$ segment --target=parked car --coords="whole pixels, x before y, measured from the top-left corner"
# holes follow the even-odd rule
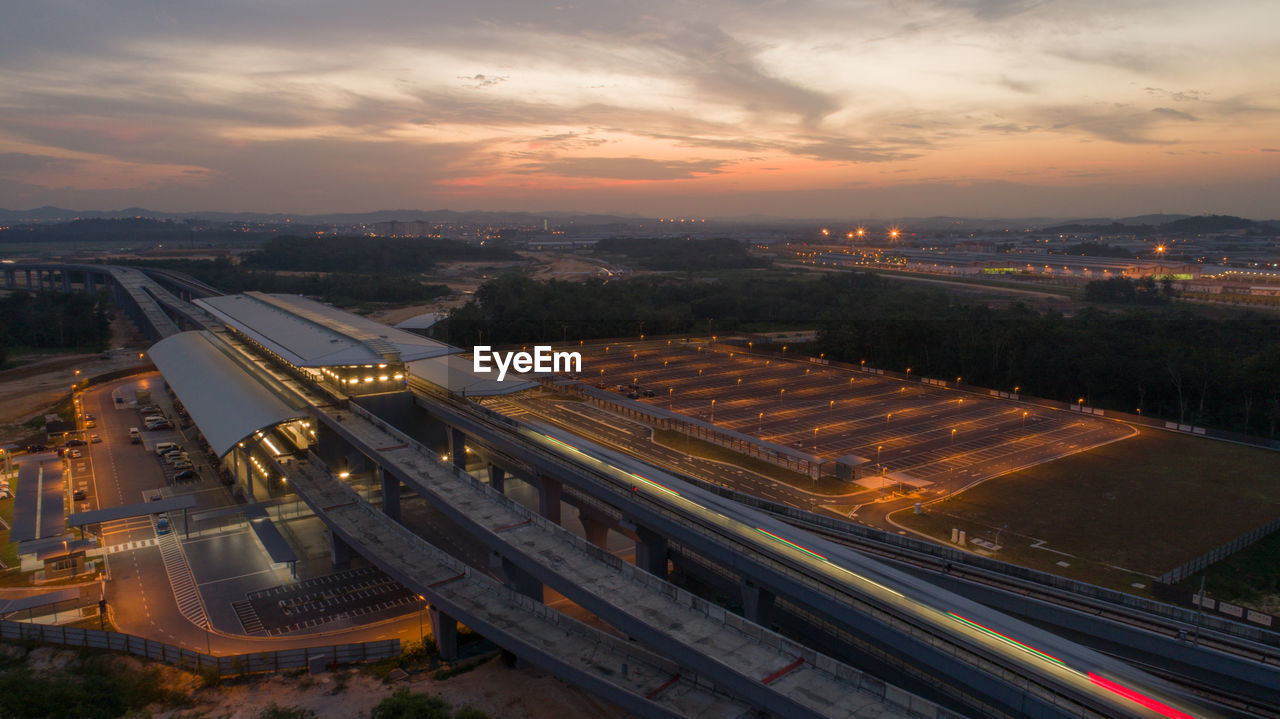
[[[189,470],[193,469],[193,464],[188,460],[180,460],[175,462],[171,465],[174,469],[181,470]]]
[[[95,421],[96,417],[92,414],[85,414],[83,418],[87,421]]]
[[[168,451],[182,449],[176,442],[161,442],[156,445],[154,449],[156,454],[163,454]]]
[[[78,489],[73,492],[73,499],[76,501],[82,501],[86,499],[86,491],[82,489]]]
[[[171,527],[168,519],[161,517],[156,524],[156,534],[162,536],[171,533]]]
[[[166,421],[156,423],[147,425],[146,430],[151,431],[170,430],[173,428],[171,423]]]
[[[96,428],[96,421],[90,420],[85,422],[85,428]]]
[[[66,441],[65,446],[70,447],[83,446],[87,444],[87,443],[84,439],[74,438]]]
[[[70,457],[74,459],[83,457],[83,453],[78,449],[71,449],[70,452]]]
[[[90,434],[90,443],[101,443],[102,441],[101,437],[97,434]]]
[[[174,475],[174,481],[183,481],[197,478],[197,475],[193,469],[183,469]]]

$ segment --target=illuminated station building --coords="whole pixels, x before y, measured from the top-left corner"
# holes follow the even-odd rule
[[[301,296],[249,292],[242,294],[204,298],[196,302],[212,314],[240,339],[271,355],[293,371],[319,384],[328,384],[343,395],[354,396],[400,391],[407,387],[409,363],[459,352],[458,348],[415,334],[388,326]]]

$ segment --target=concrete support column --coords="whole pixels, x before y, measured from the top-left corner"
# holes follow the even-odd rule
[[[505,469],[491,464],[489,468],[490,486],[500,493],[505,493]]]
[[[8,290],[13,290],[16,278],[15,279],[16,272],[13,270],[4,270],[4,276],[5,288]]]
[[[96,293],[96,280],[92,272],[85,272],[85,281],[86,289],[91,295]]]
[[[546,518],[557,524],[561,522],[561,502],[562,484],[557,480],[539,475],[535,484],[538,491],[539,503],[539,513]]]
[[[29,290],[32,288],[32,274],[30,270],[25,270],[25,288]]]
[[[466,466],[465,435],[461,430],[450,427],[449,432],[450,457],[452,464],[456,467],[465,471]]]
[[[496,552],[492,552],[490,556],[490,568],[499,574],[503,579],[505,586],[520,594],[534,599],[539,602],[543,602],[543,585],[541,581]]]
[[[668,565],[667,561],[668,549],[668,542],[667,538],[643,526],[637,526],[636,531],[637,537],[635,557],[636,566],[650,573],[665,579],[668,577]]]
[[[451,662],[456,660],[458,656],[457,636],[458,632],[458,623],[456,619],[432,606],[428,611],[433,635],[442,659]]]
[[[351,562],[351,550],[349,545],[340,537],[335,534],[332,530],[328,530],[333,568],[336,571],[344,571],[350,568]]]
[[[751,578],[745,578],[741,585],[744,615],[746,619],[767,628],[772,624],[773,609],[776,595],[772,592],[756,584]]]
[[[382,492],[383,512],[390,518],[396,521],[400,520],[401,483],[399,479],[389,474],[379,465],[374,465],[374,473],[380,483]]]
[[[70,273],[64,270],[61,274],[62,283],[62,287],[64,292],[71,292],[71,280]]]
[[[588,541],[597,546],[603,548],[606,546],[609,527],[609,524],[602,518],[584,509],[579,511],[579,519],[582,524],[585,537]]]

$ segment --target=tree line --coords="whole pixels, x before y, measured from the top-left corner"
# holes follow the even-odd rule
[[[503,261],[519,258],[513,250],[491,245],[478,245],[450,239],[352,237],[348,236],[318,237],[278,236],[267,241],[258,249],[243,256],[242,263],[247,269],[312,272],[337,272],[363,274],[396,274],[429,272],[439,261]]]
[[[170,269],[185,273],[207,284],[229,293],[255,291],[300,294],[317,297],[340,306],[348,306],[368,302],[379,302],[408,304],[426,301],[449,294],[450,290],[446,285],[422,282],[412,274],[389,275],[385,274],[323,273],[291,274],[262,270],[253,270],[231,263],[226,257],[213,260],[130,260],[129,265]]]
[[[0,366],[7,360],[8,351],[16,347],[51,349],[65,349],[76,348],[91,351],[100,351],[106,348],[110,335],[110,303],[105,293],[91,295],[81,292],[67,293],[49,290],[36,292],[17,291],[0,298]]]
[[[1073,316],[1035,310],[1018,303],[1002,310],[866,273],[849,272],[813,278],[739,278],[708,282],[667,277],[573,283],[504,276],[481,286],[470,303],[455,310],[433,332],[439,339],[463,346],[685,333],[711,334],[796,327],[819,328],[815,352],[833,359],[942,378],[963,377],[965,383],[1069,402],[1082,399],[1091,406],[1155,416],[1186,423],[1275,437],[1280,424],[1280,321],[1250,312],[1211,315],[1168,305],[1102,309],[1090,307]]]
[[[772,258],[750,254],[744,244],[731,238],[694,239],[687,238],[611,238],[600,241],[596,247],[597,251],[623,255],[635,261],[644,269],[657,270],[706,270],[756,268],[769,267]]]

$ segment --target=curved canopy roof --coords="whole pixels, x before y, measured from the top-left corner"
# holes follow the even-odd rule
[[[297,367],[314,367],[373,364],[388,362],[406,362],[458,352],[458,348],[296,295],[248,293],[205,298],[195,301],[219,320],[245,334],[280,357]]]
[[[218,456],[223,456],[238,442],[258,431],[269,428],[286,421],[305,418],[308,414],[304,407],[288,405],[278,393],[244,368],[213,334],[205,331],[183,332],[167,338],[152,346],[148,352],[151,358]]]

